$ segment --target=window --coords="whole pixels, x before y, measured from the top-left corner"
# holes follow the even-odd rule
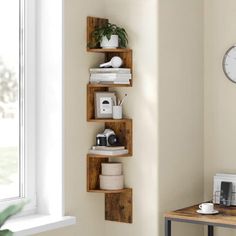
[[[21,116],[21,112],[22,108],[20,88],[22,81],[20,65],[21,59],[20,53],[22,49],[21,46],[21,37],[19,38],[21,24],[20,15],[20,4],[19,0],[0,0],[0,28],[1,32],[0,43],[0,131],[0,200],[2,201],[21,197],[23,193],[21,186],[22,186],[22,179],[21,175],[23,170],[20,166],[23,161],[22,148],[22,139],[20,138],[22,133],[21,124],[23,124]]]
[[[30,199],[31,203],[27,208],[28,210],[35,205],[35,171],[34,163],[35,155],[34,150],[35,130],[34,126],[35,124],[34,105],[35,101],[34,86],[35,81],[34,66],[34,37],[34,33],[32,25],[34,24],[34,0],[0,0],[0,30],[1,34],[0,41],[0,208],[4,207],[8,204],[14,203],[25,198]]]
[[[64,146],[63,142],[63,71],[63,0],[23,0],[18,0],[21,19],[18,23],[21,25],[21,39],[19,42],[19,49],[18,53],[21,52],[21,59],[18,58],[21,64],[21,68],[19,72],[19,80],[21,95],[21,103],[18,103],[21,112],[19,116],[19,120],[23,121],[23,126],[19,127],[22,141],[20,145],[22,151],[18,167],[21,173],[19,181],[24,186],[19,187],[19,195],[15,198],[5,198],[0,204],[0,208],[24,198],[30,199],[30,203],[25,206],[23,214],[32,215],[25,217],[19,217],[16,219],[10,220],[6,226],[18,235],[31,235],[45,231],[50,229],[63,227],[67,225],[75,224],[75,217],[64,217],[64,210],[63,159]],[[0,3],[11,2],[11,7],[13,7],[14,0],[0,0]],[[36,206],[36,188],[37,190],[37,209]]]

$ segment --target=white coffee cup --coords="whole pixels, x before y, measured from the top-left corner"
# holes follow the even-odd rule
[[[203,203],[199,205],[199,209],[200,208],[202,212],[207,213],[215,211],[214,210],[214,204],[212,203]]]

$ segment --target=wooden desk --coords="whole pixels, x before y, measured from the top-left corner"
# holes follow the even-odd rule
[[[198,205],[194,205],[194,206],[189,207],[170,212],[168,212],[164,214],[165,220],[165,236],[171,236],[171,222],[173,221],[189,223],[207,225],[208,227],[208,236],[213,236],[214,234],[214,226],[230,228],[236,228],[236,207],[222,207],[224,206],[215,205],[215,209],[219,211],[219,214],[213,215],[203,215],[196,213],[198,212],[195,211],[199,209]]]

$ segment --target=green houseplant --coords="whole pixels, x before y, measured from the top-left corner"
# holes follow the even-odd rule
[[[0,213],[0,236],[12,236],[13,234],[13,232],[7,229],[3,229],[3,230],[1,229],[2,227],[8,219],[18,213],[22,210],[26,203],[24,202],[21,203],[16,205],[12,205],[6,208],[6,209],[1,212]]]
[[[100,43],[100,46],[104,48],[115,48],[119,47],[124,48],[127,46],[128,42],[128,37],[127,33],[124,28],[118,27],[118,26],[114,24],[109,23],[105,25],[100,27],[97,27],[92,33],[95,39],[96,43]]]

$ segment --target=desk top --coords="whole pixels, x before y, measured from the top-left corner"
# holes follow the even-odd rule
[[[185,208],[170,212],[168,212],[164,214],[165,218],[168,218],[175,221],[180,221],[197,223],[204,224],[210,224],[230,226],[236,227],[236,207],[230,206],[232,207],[226,207],[215,204],[214,208],[219,211],[219,214],[211,215],[201,215],[195,211],[199,209],[198,205],[196,205]]]

